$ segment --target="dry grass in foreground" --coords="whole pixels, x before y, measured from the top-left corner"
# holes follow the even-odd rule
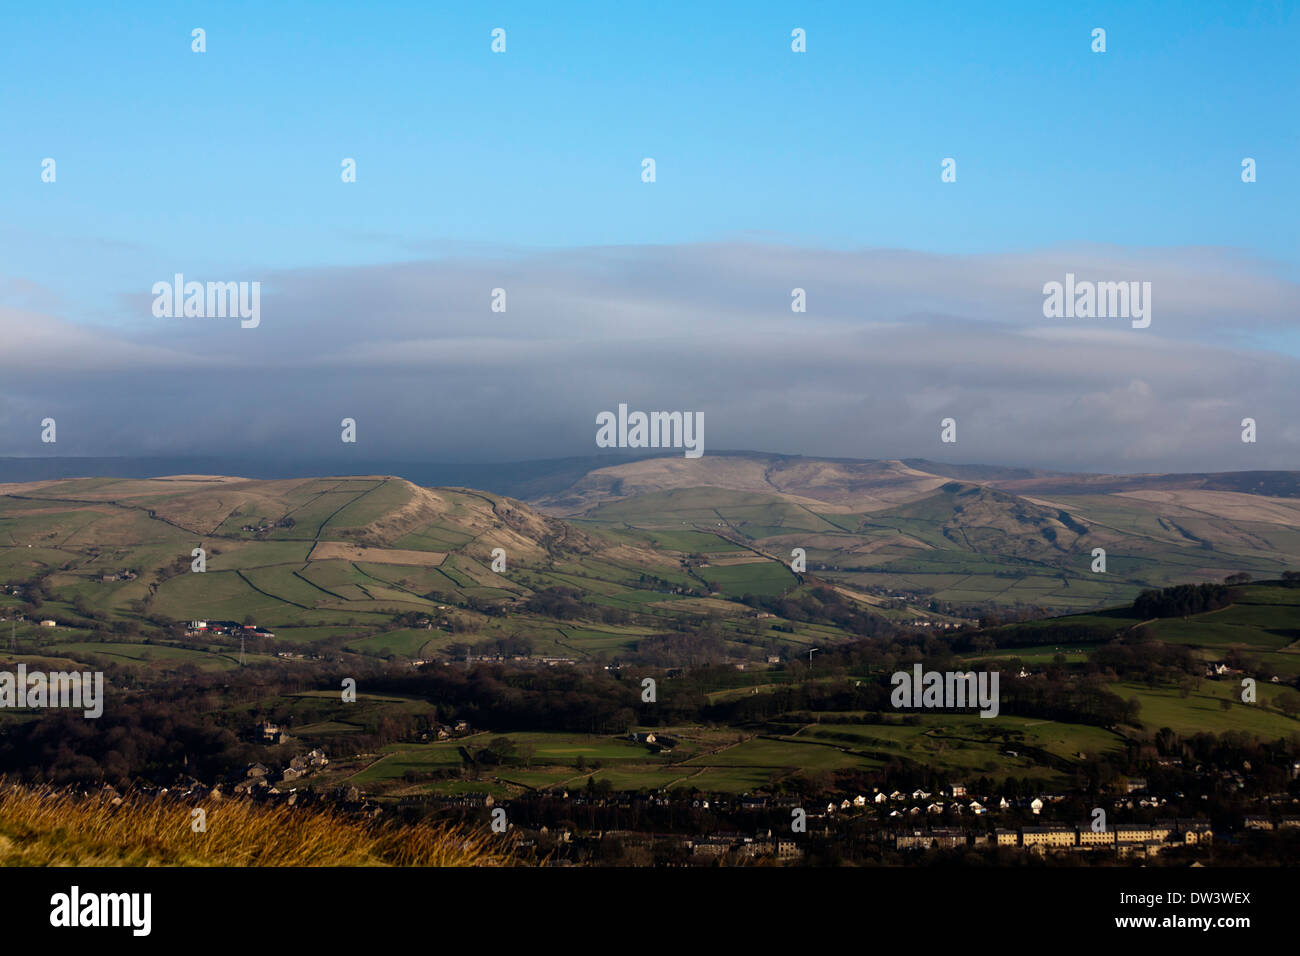
[[[230,799],[195,803],[128,793],[117,806],[103,798],[52,788],[17,785],[0,779],[0,864],[14,866],[500,866],[512,864],[504,845],[490,834],[470,834],[442,826],[369,822],[311,808],[266,805]],[[206,832],[192,832],[192,810],[199,806],[206,812]]]

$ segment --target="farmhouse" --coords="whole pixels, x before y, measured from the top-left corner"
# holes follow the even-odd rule
[[[278,725],[267,720],[258,725],[256,735],[261,742],[267,744],[281,744],[289,742],[292,737]]]
[[[274,638],[275,634],[255,624],[246,625],[235,621],[222,621],[190,620],[186,630],[186,636],[214,635],[245,636],[260,638]]]

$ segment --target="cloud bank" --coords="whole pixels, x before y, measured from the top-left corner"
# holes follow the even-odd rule
[[[961,256],[890,250],[845,251],[730,242],[453,256],[381,266],[210,276],[176,262],[186,279],[262,282],[261,325],[241,330],[238,319],[153,317],[149,284],[121,298],[118,325],[91,324],[52,310],[60,295],[43,296],[16,277],[0,283],[0,328],[6,356],[0,387],[0,455],[212,454],[496,461],[595,453],[595,415],[618,406],[704,412],[708,448],[865,458],[926,457],[941,460],[1113,472],[1300,468],[1300,361],[1289,351],[1300,311],[1300,286],[1271,265],[1226,250],[1069,247],[995,255]],[[1085,280],[1152,282],[1152,326],[1134,330],[1125,318],[1047,319],[1042,286],[1070,272]],[[40,420],[58,420],[58,445],[40,444]],[[940,419],[957,419],[957,444],[940,443]],[[357,419],[358,444],[342,445],[339,422]],[[1258,442],[1242,444],[1240,422],[1257,420]],[[807,312],[790,310],[794,288],[806,290]],[[506,312],[491,311],[493,289],[505,289]]]

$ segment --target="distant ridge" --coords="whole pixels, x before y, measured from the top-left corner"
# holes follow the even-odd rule
[[[232,475],[261,480],[350,475],[395,475],[425,487],[471,487],[522,499],[538,497],[567,487],[595,468],[638,460],[634,455],[619,454],[504,463],[472,464],[341,457],[314,459],[276,459],[211,456],[123,457],[46,457],[0,458],[0,484],[75,478],[148,478],[180,474]]]
[[[452,463],[379,458],[268,459],[215,456],[101,457],[0,457],[0,484],[84,477],[142,478],[183,474],[235,475],[261,480],[348,475],[395,475],[425,487],[469,487],[530,501],[559,496],[593,472],[656,459],[683,461],[679,452],[635,454],[617,452],[598,455],[497,463]],[[1162,473],[1118,475],[977,464],[946,463],[925,459],[867,459],[815,457],[738,450],[710,452],[698,461],[740,459],[790,468],[796,464],[881,469],[891,464],[938,477],[987,484],[1017,493],[1104,494],[1140,491],[1194,490],[1224,491],[1284,498],[1300,498],[1300,471],[1269,471]]]

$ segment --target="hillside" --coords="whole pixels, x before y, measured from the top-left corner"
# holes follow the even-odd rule
[[[420,824],[397,827],[330,812],[281,805],[271,806],[244,800],[175,800],[129,793],[124,799],[113,795],[82,795],[72,791],[0,782],[0,866],[499,866],[511,863],[505,844],[484,834]],[[201,833],[195,831],[195,809],[203,810]]]
[[[857,655],[837,660],[829,649],[816,669],[804,670],[801,662],[780,667],[714,670],[695,682],[664,682],[665,693],[692,700],[701,711],[678,710],[678,723],[651,725],[673,741],[671,752],[617,734],[559,729],[549,722],[511,724],[497,712],[484,712],[494,723],[492,734],[451,740],[402,740],[385,746],[379,760],[333,764],[319,785],[356,784],[377,797],[399,799],[429,792],[456,793],[466,777],[498,799],[526,799],[534,789],[577,788],[590,776],[615,788],[742,794],[811,774],[872,775],[891,765],[974,779],[981,775],[1034,779],[1043,787],[1067,786],[1096,759],[1122,760],[1127,748],[1140,748],[1164,727],[1186,736],[1232,731],[1268,742],[1300,736],[1300,722],[1288,705],[1300,673],[1300,588],[1263,582],[1233,588],[1228,605],[1206,613],[1142,622],[1128,606],[958,634],[953,661],[967,668],[1000,670],[1005,700],[1032,698],[1032,688],[1066,684],[1095,670],[1106,692],[1138,703],[1130,720],[1113,724],[1086,717],[1076,701],[1068,713],[1002,713],[991,719],[939,710],[900,716],[890,713],[885,692],[869,695],[893,668],[884,642],[872,642]],[[519,758],[502,763],[481,759],[494,734],[509,736]],[[1258,679],[1258,702],[1248,705],[1240,701],[1240,677],[1248,675]],[[1142,661],[1177,661],[1185,649],[1187,667],[1146,669]],[[332,702],[327,715],[332,722],[349,720],[347,705]],[[370,706],[406,707],[412,702],[388,694]],[[1211,676],[1206,672],[1220,663],[1231,670]],[[440,682],[438,699],[447,699],[450,689]]]
[[[269,481],[207,476],[175,476],[148,480],[88,479],[0,486],[0,575],[12,584],[41,574],[52,596],[46,613],[76,619],[246,620],[277,629],[278,636],[309,640],[365,625],[384,626],[398,613],[435,617],[453,604],[489,606],[520,601],[551,582],[528,578],[527,568],[581,569],[610,580],[636,580],[648,570],[678,577],[672,560],[631,544],[597,539],[510,498],[464,489],[425,489],[388,476]],[[206,551],[206,572],[192,574],[190,553],[199,546]],[[462,623],[469,630],[482,623],[482,615],[467,606]],[[505,572],[492,571],[494,549],[505,551]]]
[[[537,498],[535,506],[589,529],[639,530],[657,541],[668,531],[709,535],[787,558],[793,548],[806,549],[809,572],[874,596],[902,600],[911,608],[956,614],[985,603],[1069,611],[1129,600],[1141,589],[1190,580],[1218,580],[1239,570],[1270,577],[1300,565],[1300,501],[1296,473],[1118,476],[1060,475],[1023,469],[944,465],[920,460],[863,462],[730,454],[695,459],[661,458],[597,468],[563,491]],[[1106,550],[1106,572],[1091,570],[1096,547]]]
[[[99,660],[134,668],[224,670],[239,664],[240,639],[184,633],[183,622],[209,620],[254,624],[275,637],[243,641],[245,660],[286,660],[349,655],[416,660],[465,655],[469,648],[494,646],[495,653],[578,660],[606,660],[658,652],[666,634],[707,630],[740,656],[793,655],[854,636],[844,628],[812,623],[778,604],[829,583],[860,634],[875,633],[870,623],[951,627],[1005,607],[1033,614],[1084,611],[1129,601],[1142,589],[1245,572],[1268,578],[1300,565],[1300,500],[1205,488],[1200,477],[1184,488],[1134,488],[1098,494],[1015,493],[1010,485],[1051,479],[1019,471],[964,469],[964,479],[924,472],[918,463],[821,461],[729,454],[704,459],[656,458],[592,470],[563,494],[533,503],[464,488],[424,488],[393,476],[260,480],[203,475],[142,479],[87,478],[0,485],[0,582],[12,589],[39,580],[40,607],[28,611],[59,626],[42,630],[30,619],[12,630],[32,659]],[[25,606],[30,593],[0,594],[0,609]],[[191,552],[201,546],[207,555],[204,574],[192,573]],[[1105,573],[1091,570],[1096,548],[1108,554]],[[806,572],[790,568],[795,548],[806,552]],[[505,570],[492,570],[495,549],[504,551]]]
[[[493,642],[503,652],[576,659],[628,651],[653,636],[711,615],[739,639],[739,621],[754,613],[736,600],[748,593],[779,594],[800,583],[785,564],[713,537],[720,556],[706,579],[689,559],[698,541],[662,542],[614,529],[582,529],[503,496],[460,488],[427,489],[390,476],[261,481],[215,476],[182,475],[156,479],[76,479],[0,486],[0,581],[18,593],[0,594],[0,610],[40,601],[26,613],[55,621],[56,627],[42,630],[30,618],[14,630],[22,649],[43,659],[107,659],[127,667],[225,669],[238,665],[240,640],[184,632],[184,621],[252,623],[275,637],[244,642],[252,661],[346,654],[422,660]],[[805,629],[791,625],[768,641],[806,643]],[[194,573],[191,554],[204,548],[205,571]],[[493,570],[496,550],[504,553],[504,570]],[[748,631],[743,640],[766,644]]]
[[[982,655],[989,659],[1025,652],[1032,660],[1043,647],[1067,645],[1083,652],[1089,643],[1101,643],[1117,637],[1189,648],[1193,658],[1208,665],[1232,657],[1239,667],[1265,681],[1288,683],[1300,676],[1300,587],[1284,587],[1275,582],[1261,582],[1231,588],[1231,601],[1223,607],[1194,614],[1142,619],[1130,605],[1087,614],[1066,615],[993,629],[986,633],[1004,649]],[[1022,645],[1032,644],[1035,650],[1024,651]]]
[[[103,666],[112,704],[96,734],[69,735],[64,713],[5,712],[0,744],[10,774],[37,768],[62,783],[87,772],[174,788],[190,775],[234,788],[255,761],[280,769],[315,746],[330,754],[327,766],[277,783],[275,805],[212,803],[205,841],[188,831],[188,808],[139,797],[107,811],[97,797],[0,795],[0,858],[14,863],[327,863],[318,846],[346,832],[357,863],[402,864],[441,852],[434,832],[411,845],[279,802],[298,789],[325,796],[355,787],[388,808],[427,803],[468,822],[483,815],[458,797],[486,793],[539,826],[548,791],[651,790],[740,794],[790,786],[821,792],[931,777],[1016,779],[1018,788],[1065,788],[1106,766],[1123,767],[1157,735],[1237,732],[1251,740],[1289,739],[1299,727],[1291,703],[1300,669],[1300,590],[1269,581],[1231,588],[1231,601],[1201,614],[1142,620],[1115,590],[1137,591],[1142,581],[1097,582],[1085,564],[1099,541],[1124,574],[1127,562],[1176,577],[1179,560],[1268,564],[1249,542],[1281,540],[1291,513],[1289,500],[1188,488],[1181,495],[1239,495],[1242,512],[1209,518],[1169,511],[1158,490],[1071,498],[1015,494],[994,483],[884,467],[876,475],[897,501],[863,512],[816,503],[836,471],[787,471],[781,481],[805,494],[690,486],[627,493],[565,520],[503,496],[456,488],[425,489],[391,476],[265,481],[193,475],[147,480],[90,479],[0,486],[0,560],[5,574],[0,616],[24,614],[2,668]],[[1002,671],[1003,711],[993,719],[957,712],[891,714],[886,675],[916,656]],[[939,630],[991,596],[1090,612],[996,627]],[[201,619],[254,622],[274,637],[199,634],[178,623]],[[1238,704],[1241,674],[1259,679],[1259,703]],[[263,720],[292,729],[289,741],[258,737]],[[808,572],[794,574],[787,559],[792,547],[808,549]],[[749,462],[729,463],[732,483],[753,480]],[[339,676],[358,675],[356,699],[339,695]],[[657,701],[640,698],[646,673],[660,681]],[[190,550],[207,549],[207,571],[190,571]],[[507,549],[506,571],[490,569],[492,548]],[[652,727],[668,744],[628,735]],[[133,843],[131,829],[163,836]]]
[[[535,503],[544,510],[560,514],[578,515],[607,503],[656,492],[703,487],[756,494],[776,495],[793,503],[818,506],[845,513],[877,510],[917,499],[944,483],[944,478],[914,469],[898,461],[853,462],[754,455],[721,455],[690,459],[678,457],[657,458],[595,469],[561,492],[541,497]]]

